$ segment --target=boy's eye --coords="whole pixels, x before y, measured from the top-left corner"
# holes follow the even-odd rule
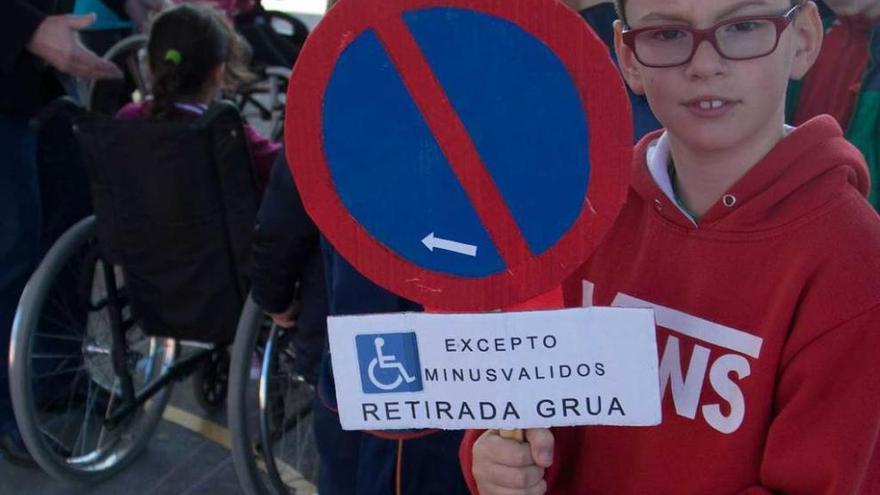
[[[650,38],[657,41],[673,41],[688,36],[686,32],[682,30],[670,29],[665,29],[661,30],[651,31]]]
[[[730,24],[726,26],[726,31],[733,33],[748,33],[753,32],[761,28],[761,23],[756,21],[742,21]]]

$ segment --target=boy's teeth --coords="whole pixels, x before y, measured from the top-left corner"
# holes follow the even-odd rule
[[[721,100],[712,100],[710,101],[700,101],[699,104],[700,108],[705,110],[719,108],[724,104]]]

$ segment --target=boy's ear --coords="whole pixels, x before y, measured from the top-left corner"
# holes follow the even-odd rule
[[[821,49],[824,31],[821,19],[816,4],[812,1],[806,1],[790,27],[795,32],[795,54],[791,70],[790,78],[798,80],[804,77],[816,60]]]
[[[614,31],[614,47],[618,62],[619,70],[630,88],[635,94],[644,95],[644,87],[641,76],[634,53],[630,48],[623,43],[622,33],[624,28],[624,23],[620,20],[616,20],[613,25]]]

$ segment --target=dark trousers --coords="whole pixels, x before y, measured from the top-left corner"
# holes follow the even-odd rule
[[[341,429],[338,415],[317,398],[314,419],[315,434],[320,461],[318,492],[323,495],[469,495],[461,470],[458,455],[458,449],[463,435],[462,431],[440,431],[423,437],[406,440],[388,440],[360,431],[345,431]],[[322,373],[319,379],[319,393],[328,386],[333,387],[332,378],[326,373],[329,369],[329,355],[325,351]],[[398,479],[398,458],[400,466]]]
[[[8,377],[8,352],[12,321],[21,292],[38,259],[40,250],[41,208],[36,160],[36,133],[30,129],[26,118],[13,115],[0,114],[0,434],[14,429],[15,425],[10,399]]]

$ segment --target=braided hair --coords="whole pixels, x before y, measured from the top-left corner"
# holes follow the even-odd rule
[[[248,82],[254,78],[244,64],[243,48],[237,35],[222,13],[209,5],[188,3],[176,6],[162,12],[154,20],[151,26],[147,48],[149,64],[152,77],[153,100],[150,111],[153,118],[165,118],[176,101],[199,94],[203,89],[213,70],[225,62],[226,66],[224,86],[228,89],[233,89],[243,82]]]

